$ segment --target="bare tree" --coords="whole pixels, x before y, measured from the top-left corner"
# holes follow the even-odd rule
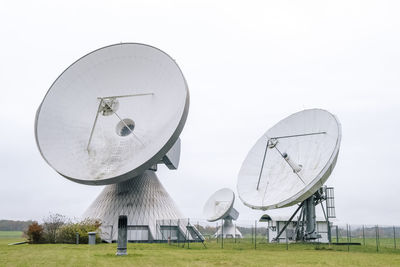
[[[44,231],[46,240],[50,243],[56,243],[57,236],[57,232],[61,226],[62,226],[67,222],[67,218],[63,215],[57,214],[50,214],[47,218],[43,220]]]

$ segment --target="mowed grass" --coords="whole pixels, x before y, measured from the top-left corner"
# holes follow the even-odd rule
[[[0,239],[7,239],[22,238],[21,240],[24,240],[22,237],[23,232],[21,231],[0,231]]]
[[[382,247],[383,248],[399,248],[400,250],[400,237],[395,239],[393,238],[378,238],[380,239],[374,238],[365,238],[365,239],[358,237],[352,237],[351,239],[343,238],[339,238],[339,242],[343,242],[344,243],[349,241],[354,242],[361,243],[359,244],[374,247],[378,244],[378,249]],[[337,238],[333,238],[333,243],[335,243]]]
[[[79,245],[67,244],[47,244],[33,245],[27,244],[10,246],[6,245],[12,242],[23,241],[23,238],[6,238],[0,237],[0,266],[137,266],[311,266],[400,266],[400,250],[388,249],[379,253],[357,250],[362,246],[352,246],[349,253],[347,247],[339,246],[300,244],[289,244],[289,250],[286,250],[286,244],[278,244],[258,243],[256,250],[250,239],[237,241],[231,240],[225,240],[223,249],[221,249],[221,242],[208,241],[205,248],[200,243],[191,243],[189,247],[182,248],[182,244],[136,244],[132,243],[128,244],[128,256],[119,257],[115,256],[117,244],[100,244],[93,246],[83,244]]]

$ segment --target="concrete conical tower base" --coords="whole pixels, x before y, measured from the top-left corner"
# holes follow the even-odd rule
[[[223,230],[222,227],[219,227],[217,231],[214,235],[215,238],[220,237],[222,237],[222,233],[224,238],[242,238],[242,234],[241,233],[232,222],[232,220],[230,219],[224,219]]]
[[[182,219],[182,216],[174,202],[159,181],[154,171],[148,170],[143,174],[121,183],[106,186],[100,194],[83,215],[84,218],[98,219],[102,221],[102,239],[109,242],[117,240],[118,224],[118,219],[119,215],[127,215],[128,219],[128,240],[145,242],[157,240],[161,235],[160,230],[157,224],[157,220],[175,220]],[[185,228],[180,230],[185,233]]]

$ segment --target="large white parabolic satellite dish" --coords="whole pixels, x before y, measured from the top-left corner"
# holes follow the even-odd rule
[[[313,195],[324,183],[328,178],[336,164],[341,140],[341,127],[337,118],[327,111],[319,109],[310,109],[293,114],[279,122],[265,133],[256,143],[250,151],[243,163],[239,173],[237,187],[240,198],[244,204],[252,208],[265,210],[290,206],[303,201]]]
[[[187,118],[189,105],[189,95],[187,83],[177,63],[166,53],[152,46],[136,43],[121,43],[98,49],[82,57],[66,69],[51,86],[38,109],[35,122],[35,134],[38,147],[43,157],[51,167],[66,178],[79,183],[91,185],[107,185],[82,217],[102,220],[101,233],[102,239],[111,242],[117,240],[118,218],[121,214],[127,216],[128,230],[128,240],[146,242],[157,240],[166,240],[164,222],[169,221],[169,234],[171,234],[171,221],[175,224],[174,237],[183,236],[189,240],[204,240],[195,227],[181,222],[183,217],[173,201],[158,179],[156,172],[158,163],[165,163],[168,168],[177,169],[180,156],[180,134]],[[188,228],[192,229],[190,234],[185,234]]]
[[[187,118],[189,103],[189,94],[185,79],[179,67],[171,57],[157,48],[142,44],[132,43],[122,43],[101,48],[82,57],[66,69],[52,85],[43,100],[36,114],[35,127],[36,142],[43,157],[53,169],[65,177],[76,182],[91,185],[102,185],[125,181],[141,174],[162,159],[177,141]]]

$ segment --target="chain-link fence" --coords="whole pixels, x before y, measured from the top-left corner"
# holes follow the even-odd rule
[[[381,250],[386,250],[391,249],[396,250],[399,248],[400,236],[400,227],[396,226],[372,225],[352,225],[349,224],[345,225],[334,225],[332,228],[332,244],[339,246],[345,246],[345,249],[350,250],[359,250],[358,246],[363,248],[361,249],[375,250],[377,253]]]
[[[203,219],[194,219],[190,219],[190,224],[196,228],[204,239],[204,246],[209,247],[229,248],[248,249],[257,249],[257,246],[268,243],[267,228],[265,224],[261,224],[257,221],[241,221],[221,220],[214,222],[209,222]],[[191,246],[196,246],[196,244],[191,244]],[[184,242],[181,242],[182,246]]]
[[[269,250],[296,249],[324,249],[344,251],[387,252],[392,253],[400,253],[400,227],[396,226],[366,225],[330,225],[330,231],[329,235],[331,238],[330,243],[328,238],[318,238],[309,242],[296,242],[294,237],[293,230],[285,229],[276,240],[277,229],[265,222],[245,220],[231,221],[223,221],[209,222],[203,219],[196,219],[190,218],[190,224],[195,227],[204,239],[203,246],[225,249],[233,248],[238,249],[265,249]],[[318,229],[329,236],[325,228]],[[181,239],[181,246],[186,242]],[[201,246],[195,243],[190,246]]]

